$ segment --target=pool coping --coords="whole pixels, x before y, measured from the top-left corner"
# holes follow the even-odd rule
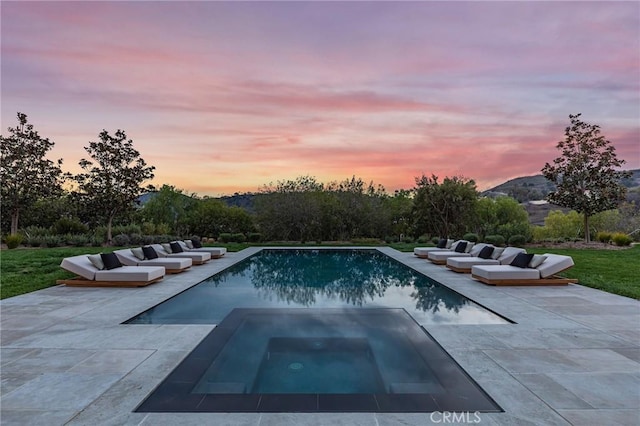
[[[640,415],[640,302],[578,285],[562,287],[491,287],[406,253],[382,246],[378,250],[515,322],[501,325],[437,325],[428,327],[428,331],[503,409],[504,413],[215,413],[134,413],[134,409],[214,327],[209,325],[121,325],[123,321],[263,249],[284,247],[252,247],[196,267],[185,273],[170,276],[149,287],[135,289],[53,287],[0,301],[1,362],[2,390],[0,409],[3,424],[200,424],[204,423],[250,425],[289,424],[417,425],[442,424],[448,421],[504,425],[528,422],[532,424],[633,424]]]

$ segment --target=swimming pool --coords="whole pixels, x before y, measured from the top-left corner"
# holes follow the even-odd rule
[[[404,308],[419,324],[505,324],[509,321],[454,291],[377,251],[370,249],[352,250],[336,249],[310,250],[266,249],[213,276],[131,319],[127,323],[140,324],[218,324],[235,308]]]
[[[431,412],[435,411],[500,412],[501,408],[480,388],[431,336],[402,309],[295,309],[234,309],[180,364],[135,411],[142,412]]]
[[[430,324],[508,324],[507,320],[437,282],[376,250],[307,250],[265,249],[127,321],[131,324],[174,324],[209,323],[217,325],[137,408],[138,412],[406,412],[461,411],[497,412],[502,410],[431,336],[423,326]]]

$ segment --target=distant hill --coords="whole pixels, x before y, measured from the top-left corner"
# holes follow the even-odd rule
[[[506,195],[516,199],[522,203],[537,200],[543,200],[549,192],[555,190],[555,185],[549,181],[542,175],[534,175],[515,178],[488,190],[482,193],[486,196],[493,196]],[[640,187],[640,168],[633,170],[629,170],[633,173],[631,177],[623,180],[622,184],[631,189],[633,188]],[[629,191],[630,195],[635,191]]]

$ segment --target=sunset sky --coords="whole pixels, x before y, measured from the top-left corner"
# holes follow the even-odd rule
[[[264,184],[311,174],[324,183],[354,176],[385,186],[388,191],[414,187],[414,178],[423,174],[473,178],[483,190],[517,176],[539,174],[542,167],[559,155],[555,145],[563,138],[569,115],[581,112],[583,120],[599,125],[629,169],[640,168],[640,2],[163,2],[141,1],[87,2],[1,2],[1,132],[17,123],[16,112],[24,112],[41,135],[56,142],[50,158],[64,158],[63,170],[78,173],[78,160],[88,157],[83,148],[104,129],[112,133],[123,128],[148,164],[156,166],[154,185],[170,184],[190,192],[214,196],[256,190]]]

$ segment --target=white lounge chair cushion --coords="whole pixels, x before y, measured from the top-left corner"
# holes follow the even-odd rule
[[[188,248],[190,249],[194,249],[194,248],[193,244],[191,240],[186,240],[184,241]]]
[[[88,280],[111,281],[149,281],[164,276],[166,270],[162,267],[156,266],[137,267],[139,266],[125,266],[110,270],[99,270],[92,264],[87,255],[79,255],[63,259],[60,266],[64,269]]]
[[[491,280],[535,279],[550,277],[560,272],[573,266],[574,262],[570,256],[545,253],[546,259],[536,268],[523,268],[507,265],[480,265],[472,267],[472,274],[481,277]]]
[[[476,243],[478,244],[474,244],[470,250],[467,252],[473,257],[477,257],[482,249],[487,246],[489,246],[489,244],[483,243]]]
[[[203,252],[208,253],[213,257],[219,257],[224,255],[227,251],[227,249],[223,247],[204,247],[200,248],[195,248],[191,250],[189,250],[190,253],[199,252]]]
[[[550,277],[562,271],[572,267],[574,264],[573,259],[569,256],[545,253],[546,258],[536,269],[540,271],[540,274],[542,278]]]
[[[499,265],[499,261],[494,259],[485,259],[477,257],[451,257],[447,259],[447,265],[457,268],[462,269],[469,269],[475,265]]]
[[[489,280],[502,280],[533,279],[537,279],[541,278],[539,269],[529,268],[524,268],[508,265],[476,265],[472,267],[472,274]]]
[[[207,261],[211,259],[211,254],[206,252],[199,252],[191,251],[179,253],[167,253],[165,249],[159,244],[152,244],[151,246],[154,248],[160,257],[184,257],[191,258],[195,262],[203,262]]]
[[[466,248],[465,249],[465,253],[470,253],[470,252],[473,248],[475,245],[475,243],[471,242],[467,242]]]
[[[160,244],[163,249],[167,254],[171,254],[172,252],[171,247],[169,243],[162,243]]]
[[[131,248],[130,250],[133,255],[138,259],[140,260],[144,260],[145,258],[144,252],[143,251],[141,247],[136,247],[138,248]]]
[[[547,257],[543,255],[539,255],[535,254],[534,255],[530,262],[529,263],[528,267],[532,268],[536,268],[539,266],[545,261]]]
[[[429,252],[428,257],[430,260],[440,261],[444,261],[452,257],[470,257],[472,256],[468,253],[463,253],[452,251],[437,251],[433,252]]]
[[[498,258],[498,259],[502,265],[509,265],[515,258],[519,253],[526,253],[525,249],[516,247],[506,247],[502,253]]]
[[[125,249],[121,250],[118,250],[114,252],[123,265],[132,266],[159,266],[168,269],[184,269],[192,265],[192,260],[184,257],[179,258],[177,257],[164,257],[153,259],[140,260],[132,254],[130,250]]]
[[[165,275],[165,268],[160,266],[124,266],[116,269],[100,271],[96,271],[95,277],[95,281],[130,281],[145,282],[160,278]]]
[[[415,248],[414,249],[414,253],[416,256],[423,257],[427,257],[429,252],[436,251],[449,251],[449,250],[436,247],[417,247]]]
[[[100,254],[96,254],[92,255],[88,255],[88,258],[93,265],[99,270],[103,270],[105,266],[104,267],[104,263]]]
[[[499,258],[503,253],[505,249],[506,248],[499,247],[495,247],[493,252],[491,256],[493,260],[494,259],[499,259]]]

